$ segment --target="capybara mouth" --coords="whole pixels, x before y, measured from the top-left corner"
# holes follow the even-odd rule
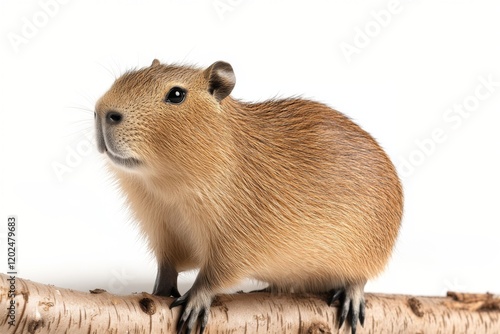
[[[121,157],[115,154],[109,150],[105,147],[105,151],[107,155],[115,164],[129,168],[133,168],[141,164],[139,160],[135,158],[131,157]]]

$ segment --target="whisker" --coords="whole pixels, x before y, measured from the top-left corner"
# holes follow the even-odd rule
[[[111,75],[112,79],[115,80],[117,79],[117,75],[115,74],[113,70],[103,64],[99,62],[98,65],[106,71],[104,72],[106,72]]]
[[[73,109],[77,111],[84,112],[86,114],[93,114],[94,112],[95,111],[87,107],[72,106],[68,106],[67,109]]]

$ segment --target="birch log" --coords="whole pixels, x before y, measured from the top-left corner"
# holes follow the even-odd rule
[[[75,291],[37,283],[16,277],[15,282],[6,275],[0,273],[0,333],[175,333],[175,324],[180,312],[180,308],[168,309],[173,298],[160,298],[144,292],[125,296],[113,295],[99,289],[88,292]],[[422,297],[402,295],[366,294],[367,314],[364,328],[358,327],[358,333],[500,333],[500,297],[489,294],[466,294],[449,292],[447,297]],[[220,295],[213,301],[207,333],[350,333],[348,326],[338,329],[338,306],[329,307],[326,303],[326,295],[272,295],[265,293]],[[9,295],[13,281],[16,293],[13,299]],[[12,315],[11,299],[16,312]]]

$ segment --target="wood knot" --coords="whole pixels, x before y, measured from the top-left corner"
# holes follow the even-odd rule
[[[43,319],[38,319],[40,320],[32,320],[28,322],[28,326],[27,330],[29,334],[34,334],[38,331],[45,327],[45,323]]]
[[[152,315],[156,313],[156,307],[154,301],[151,299],[146,297],[139,300],[139,304],[141,308],[142,311],[149,315]]]
[[[500,298],[490,293],[483,294],[463,293],[447,291],[447,297],[450,297],[453,301],[449,302],[444,303],[455,309],[459,309],[471,311],[496,311],[500,310]]]
[[[47,312],[48,310],[49,312],[50,308],[54,306],[54,303],[52,302],[44,302],[40,301],[38,305],[41,306],[43,310]]]
[[[309,334],[332,334],[331,330],[327,325],[318,323],[314,323],[316,324],[312,324],[308,329],[306,333]]]
[[[105,293],[106,291],[106,290],[98,288],[96,289],[90,290],[88,291],[92,294],[98,294]]]
[[[410,297],[407,302],[410,308],[413,312],[413,313],[419,317],[423,317],[424,315],[423,306],[420,300],[414,297]]]

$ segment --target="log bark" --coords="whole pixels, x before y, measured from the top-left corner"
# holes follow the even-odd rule
[[[16,277],[14,302],[15,308],[15,325],[10,325],[11,317],[9,292],[13,281],[8,275],[0,274],[0,333],[175,333],[175,325],[180,311],[179,307],[170,311],[169,306],[173,299],[157,297],[145,292],[125,296],[113,295],[99,289],[86,293],[37,283]],[[358,333],[500,333],[500,297],[489,294],[466,294],[449,292],[447,297],[422,297],[402,295],[366,294],[367,317],[363,329],[358,325]],[[271,295],[267,293],[242,293],[231,295],[220,295],[213,301],[207,333],[351,333],[346,324],[338,331],[338,306],[329,307],[326,303],[326,295]]]

